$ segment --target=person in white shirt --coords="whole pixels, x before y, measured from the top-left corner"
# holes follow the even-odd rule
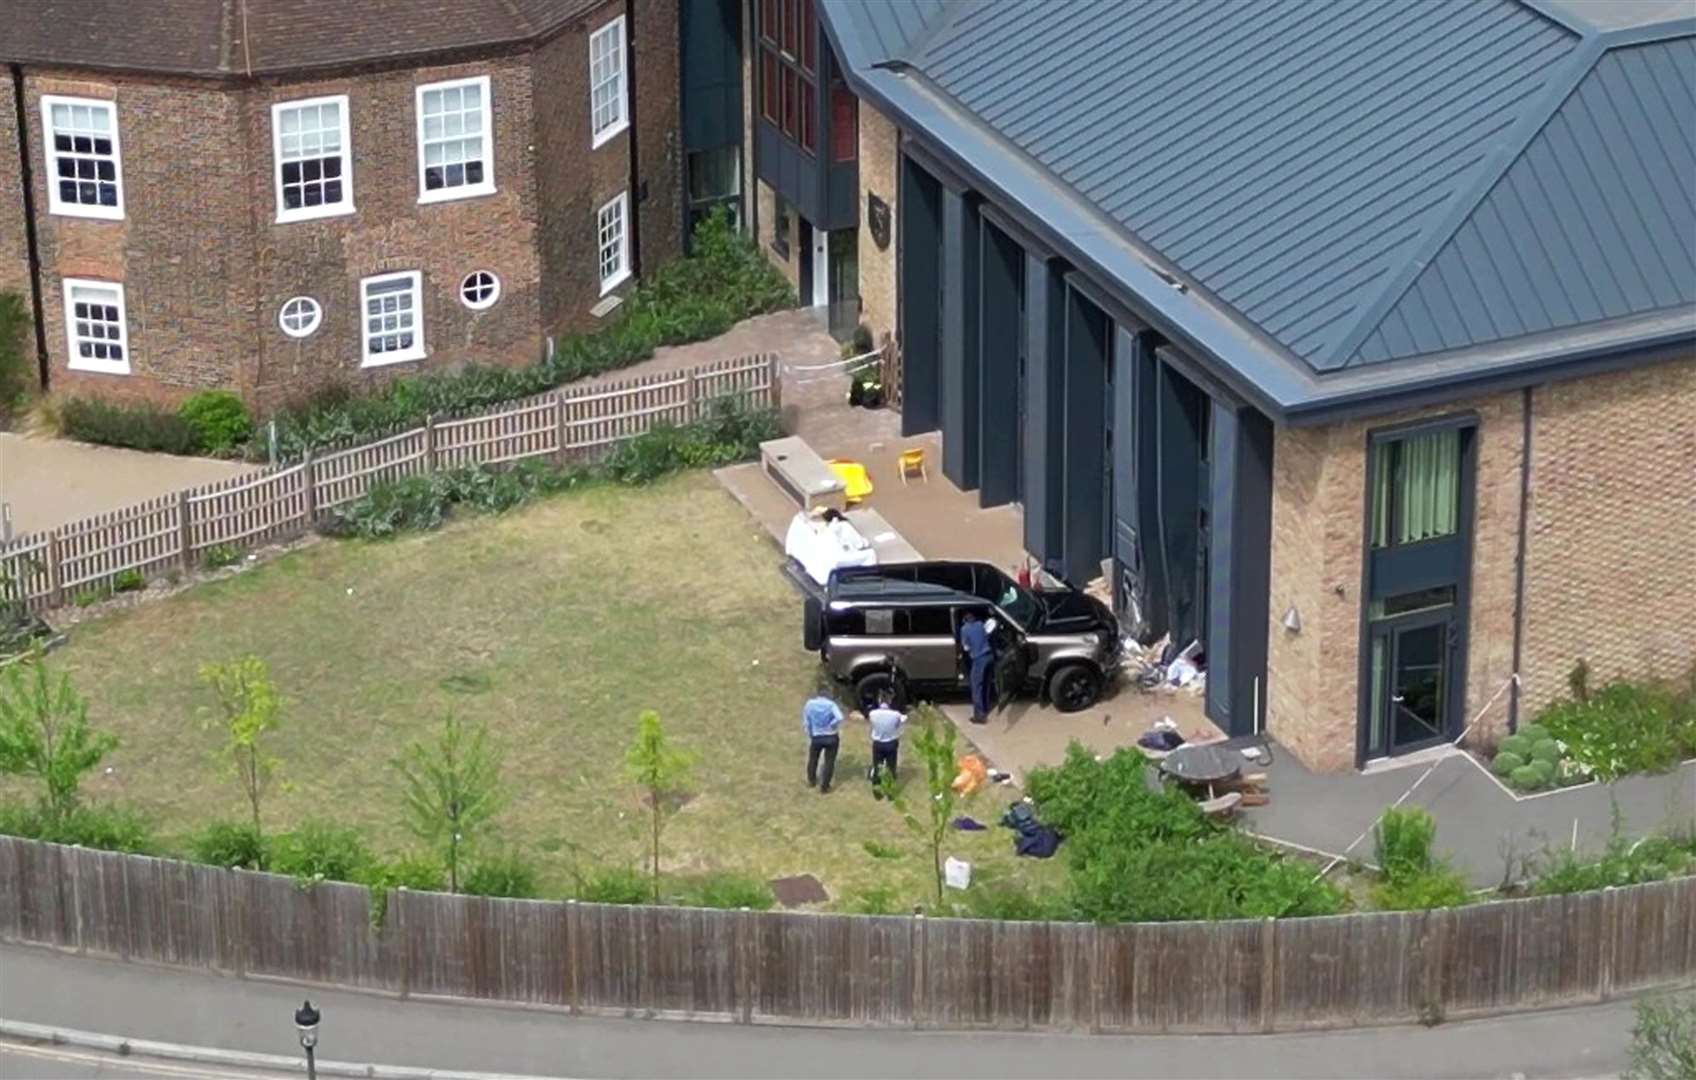
[[[876,798],[883,799],[882,776],[883,766],[888,765],[890,783],[894,782],[898,766],[899,741],[908,717],[894,708],[890,692],[886,690],[879,693],[877,705],[867,714],[871,732],[872,762],[868,775]]]

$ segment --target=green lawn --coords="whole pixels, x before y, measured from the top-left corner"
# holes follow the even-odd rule
[[[623,775],[623,756],[640,709],[657,709],[673,739],[699,753],[695,793],[666,832],[665,859],[680,872],[727,870],[758,876],[816,873],[838,905],[855,890],[887,884],[909,903],[927,896],[929,858],[888,804],[873,801],[862,775],[869,756],[863,727],[846,732],[836,791],[824,798],[805,787],[799,713],[816,665],[799,644],[799,598],[778,572],[779,555],[755,524],[706,474],[690,474],[645,489],[599,488],[547,500],[500,518],[469,518],[436,532],[386,543],[322,542],[232,578],[80,624],[54,658],[90,702],[92,720],[121,737],[111,774],[91,777],[85,795],[126,801],[152,816],[167,842],[176,844],[209,819],[242,814],[239,788],[214,755],[219,738],[201,725],[212,699],[195,675],[200,664],[250,651],[266,660],[288,702],[276,751],[288,786],[269,799],[267,828],[284,828],[312,818],[359,825],[381,853],[408,848],[390,758],[411,740],[432,736],[446,712],[487,721],[504,757],[510,803],[496,824],[501,841],[535,858],[550,895],[569,889],[574,847],[586,862],[635,865],[643,853],[642,806]],[[1006,830],[951,834],[948,852],[974,862],[980,879],[1060,880],[1062,866],[1014,859]],[[993,821],[1007,796],[982,795],[967,811]],[[898,859],[874,859],[862,846],[869,839],[900,847]],[[905,759],[903,778],[916,785],[918,762]]]

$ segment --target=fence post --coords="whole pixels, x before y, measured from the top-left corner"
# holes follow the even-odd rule
[[[698,418],[698,371],[694,369],[688,369],[685,373],[684,379],[685,395],[685,423],[694,423]]]
[[[64,603],[63,587],[63,575],[61,563],[60,531],[56,528],[49,533],[46,554],[50,607],[57,608]],[[27,603],[27,583],[23,593]]]
[[[310,530],[316,522],[317,514],[317,495],[316,490],[314,450],[309,447],[305,452],[302,465],[304,514],[306,529]]]
[[[910,939],[912,979],[912,1014],[909,1021],[911,1026],[916,1029],[923,1026],[922,1022],[927,1010],[925,1002],[926,966],[926,932],[925,915],[921,912],[915,912],[911,926]]]
[[[87,954],[84,940],[83,911],[81,903],[81,888],[82,866],[85,854],[94,854],[79,846],[62,849],[61,858],[69,856],[72,868],[71,875],[71,900],[73,911],[76,940],[76,951],[80,954]]]
[[[556,452],[558,464],[562,467],[567,463],[568,443],[567,433],[568,431],[566,397],[563,393],[555,392],[554,397],[556,415],[555,420],[557,448]]]
[[[581,907],[578,900],[569,898],[566,902],[566,935],[567,947],[566,951],[568,968],[567,997],[568,1010],[571,1015],[579,1015],[581,1011],[579,980],[581,939],[580,928]]]
[[[780,358],[775,354],[771,354],[768,358],[769,397],[771,408],[777,411],[782,411],[781,365]]]
[[[1604,1003],[1612,997],[1617,948],[1619,913],[1619,893],[1615,886],[1606,886],[1602,892],[1601,901],[1602,912],[1598,962],[1598,999]]]
[[[1419,1004],[1419,1010],[1412,1019],[1423,1022],[1430,1016],[1442,1017],[1444,1005],[1443,969],[1448,936],[1448,922],[1454,911],[1445,909],[1433,909],[1423,913],[1425,936],[1425,948],[1423,982],[1425,1001]]]
[[[1261,964],[1260,983],[1261,1029],[1263,1033],[1275,1031],[1277,989],[1276,974],[1276,921],[1271,917],[1267,917],[1262,921],[1261,936]]]
[[[1101,1020],[1101,1004],[1103,992],[1103,926],[1099,923],[1089,923],[1091,951],[1090,958],[1091,1020],[1090,1029],[1091,1033],[1098,1034],[1103,1030]]]
[[[409,891],[405,886],[397,886],[390,900],[394,907],[394,919],[399,955],[399,992],[402,999],[409,997],[411,981],[411,943],[406,921],[407,899]]]
[[[433,413],[426,416],[424,431],[425,439],[425,474],[433,474],[436,470],[437,453],[436,438],[436,421]]]
[[[742,907],[735,923],[735,945],[737,1013],[735,1019],[744,1024],[751,1024],[754,1000],[754,939],[755,915],[749,907]]]
[[[192,531],[190,516],[190,500],[187,490],[179,490],[178,496],[179,536],[181,565],[184,571],[192,570],[193,556]]]

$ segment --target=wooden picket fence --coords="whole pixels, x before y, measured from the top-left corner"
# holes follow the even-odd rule
[[[1254,1032],[1417,1022],[1553,1007],[1696,983],[1696,878],[1569,895],[1502,901],[1444,911],[1366,913],[1306,919],[1099,925],[736,911],[477,898],[400,890],[391,892],[379,923],[365,889],[0,837],[0,940],[153,963],[412,995],[479,999],[584,1012],[761,1022],[1111,1032]]]
[[[712,401],[731,398],[751,407],[780,407],[781,391],[777,357],[758,355],[605,384],[567,387],[463,417],[430,420],[422,427],[365,443],[307,455],[303,460],[167,495],[0,544],[0,601],[20,602],[33,613],[55,608],[132,570],[146,577],[199,565],[212,550],[239,551],[306,531],[337,507],[362,497],[375,483],[442,469],[550,457],[561,464],[589,462],[660,423],[685,424],[702,418]]]

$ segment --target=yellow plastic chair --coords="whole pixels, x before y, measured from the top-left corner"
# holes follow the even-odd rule
[[[926,470],[924,447],[905,449],[900,452],[898,460],[900,477],[903,484],[907,484],[909,476],[916,473],[928,485],[928,474]]]
[[[849,505],[858,505],[875,490],[864,463],[848,460],[833,459],[826,462],[827,466],[845,483],[844,498]]]

